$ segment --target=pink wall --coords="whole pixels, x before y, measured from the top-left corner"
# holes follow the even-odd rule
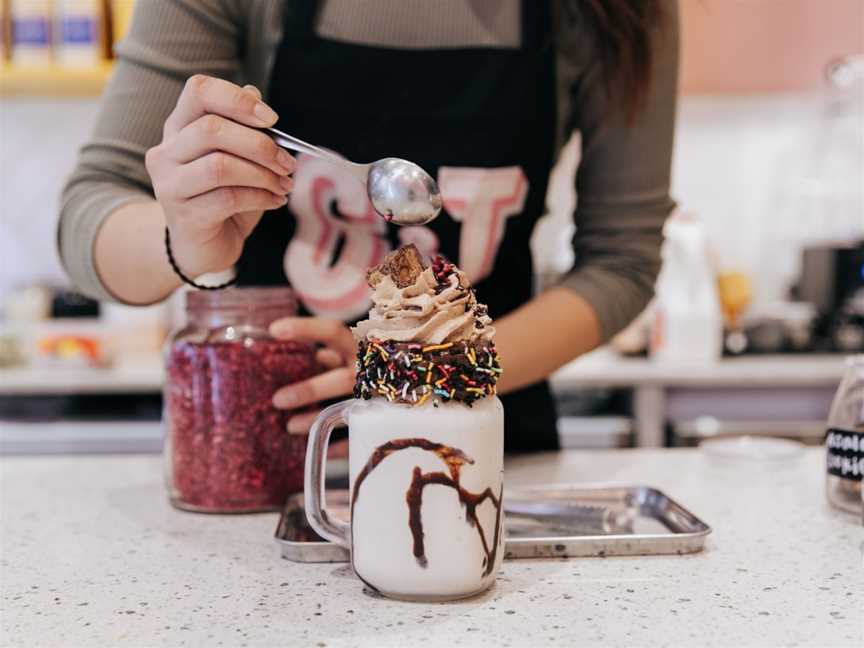
[[[683,36],[682,65],[682,92],[687,93],[747,93],[804,90],[817,87],[823,83],[823,73],[826,62],[841,55],[864,52],[864,0],[680,0]]]

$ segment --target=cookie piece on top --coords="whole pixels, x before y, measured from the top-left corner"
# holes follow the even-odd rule
[[[385,276],[389,276],[400,289],[412,285],[426,268],[422,255],[414,244],[409,244],[389,253],[379,265],[372,268],[367,272],[367,282],[373,289]]]

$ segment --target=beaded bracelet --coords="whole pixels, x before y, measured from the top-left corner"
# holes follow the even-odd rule
[[[219,290],[224,289],[233,285],[238,281],[236,276],[232,279],[224,283],[213,286],[200,285],[185,275],[180,269],[173,255],[170,238],[170,232],[167,226],[165,229],[165,246],[169,262],[173,270],[181,279],[185,283],[201,290]]]

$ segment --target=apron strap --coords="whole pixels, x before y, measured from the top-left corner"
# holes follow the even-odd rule
[[[522,48],[524,52],[541,53],[552,44],[551,33],[551,0],[521,0],[521,18]]]
[[[285,14],[283,32],[286,37],[302,37],[314,35],[315,22],[318,14],[319,4],[318,0],[292,0],[287,3]]]

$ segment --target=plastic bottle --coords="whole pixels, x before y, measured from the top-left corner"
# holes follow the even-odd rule
[[[56,30],[56,58],[60,65],[72,67],[89,67],[97,65],[102,60],[102,3],[98,0],[55,0]]]
[[[716,275],[711,259],[706,232],[703,225],[692,217],[680,214],[672,217],[664,228],[665,240],[662,252],[663,264],[656,286],[656,299],[650,346],[652,358],[665,362],[687,363],[712,362],[718,360],[722,351],[723,323],[717,288]]]
[[[15,65],[24,66],[49,66],[52,61],[52,31],[51,27],[52,17],[52,4],[50,0],[11,0],[10,13],[12,28],[12,60]]]
[[[846,361],[847,369],[837,392],[830,411],[826,436],[827,465],[826,494],[829,502],[837,508],[856,514],[860,517],[864,509],[862,501],[862,485],[864,478],[864,355],[850,356]]]

